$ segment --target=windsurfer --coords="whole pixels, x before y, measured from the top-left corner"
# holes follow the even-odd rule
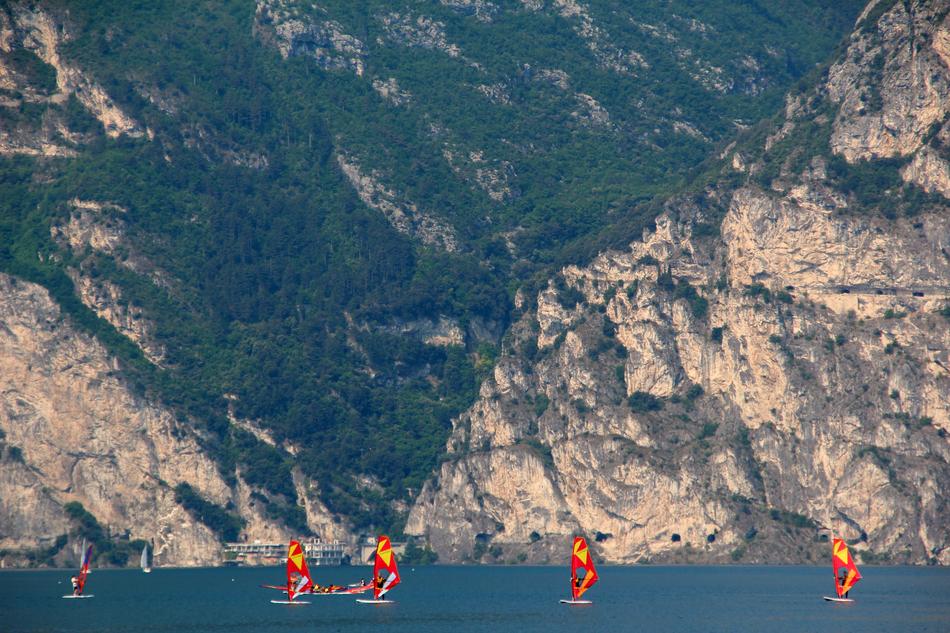
[[[79,581],[78,577],[73,576],[70,580],[72,585],[73,595],[79,595],[80,590]]]
[[[848,572],[847,568],[841,568],[840,573],[839,586],[843,589],[845,588],[845,584],[847,580]],[[848,598],[849,590],[845,590],[842,596],[846,599]]]
[[[376,588],[381,590],[383,588],[386,578],[380,574],[375,580]],[[385,592],[379,595],[379,599],[386,600]]]

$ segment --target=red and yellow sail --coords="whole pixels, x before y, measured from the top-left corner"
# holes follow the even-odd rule
[[[92,557],[93,545],[89,545],[83,554],[81,561],[80,570],[77,580],[78,590],[76,595],[82,595],[88,572],[90,562]]]
[[[308,591],[312,588],[313,582],[306,561],[305,553],[299,542],[292,540],[289,545],[286,570],[287,572],[287,586],[288,600],[293,600],[295,596]]]
[[[398,584],[400,580],[395,557],[389,537],[384,535],[379,535],[378,538],[374,566],[374,597],[378,599]]]
[[[586,540],[582,537],[575,537],[574,539],[571,560],[571,586],[573,599],[577,600],[592,586],[597,582],[598,578],[593,562],[592,555],[588,547]],[[579,576],[578,570],[584,570],[583,576]]]
[[[849,591],[861,579],[861,575],[857,568],[846,544],[843,539],[833,538],[833,552],[832,561],[835,580],[835,584],[838,597],[841,597]],[[846,570],[843,575],[841,570]],[[843,581],[840,579],[844,577]]]

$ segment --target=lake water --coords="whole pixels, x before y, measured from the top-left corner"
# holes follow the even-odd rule
[[[851,594],[854,605],[836,605],[820,600],[833,591],[831,568],[801,567],[601,567],[601,581],[586,596],[595,602],[590,607],[569,607],[556,602],[568,593],[569,573],[565,567],[474,567],[435,566],[401,569],[403,583],[390,594],[397,604],[381,607],[356,604],[351,596],[312,596],[308,607],[288,607],[269,604],[281,592],[259,588],[260,583],[281,583],[283,568],[156,569],[148,576],[136,570],[93,570],[86,589],[96,597],[86,600],[64,600],[59,597],[68,592],[70,571],[0,571],[0,631],[7,633],[199,633],[242,632],[265,633],[384,631],[414,633],[493,631],[523,633],[560,631],[674,633],[840,633],[947,633],[950,629],[950,568],[862,568],[864,579]],[[322,584],[355,582],[372,574],[367,566],[312,569],[316,581]]]

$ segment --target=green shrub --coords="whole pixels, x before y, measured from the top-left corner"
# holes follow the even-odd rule
[[[206,500],[187,483],[180,483],[175,489],[175,501],[180,505],[196,520],[201,522],[214,532],[223,541],[236,542],[245,523],[243,519],[226,511],[224,508]]]
[[[534,410],[536,417],[541,417],[549,407],[550,401],[546,395],[542,394],[538,394],[535,399],[534,406]]]
[[[770,290],[762,283],[757,282],[747,286],[744,292],[744,295],[750,297],[761,297],[765,303],[770,303],[772,294]]]
[[[648,392],[636,391],[628,397],[628,403],[631,409],[635,412],[642,413],[661,410],[663,407],[663,402]]]

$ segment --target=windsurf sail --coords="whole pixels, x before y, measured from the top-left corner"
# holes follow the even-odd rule
[[[287,586],[288,600],[292,602],[297,595],[308,592],[313,585],[313,582],[308,569],[304,552],[299,542],[292,540],[289,545],[286,570],[287,572]]]
[[[575,537],[574,540],[571,561],[571,584],[572,596],[574,600],[578,600],[587,590],[597,582],[598,578],[593,562],[592,556],[588,547],[586,540],[582,537]],[[579,571],[583,571],[583,575],[579,575]]]
[[[82,595],[87,576],[89,572],[89,565],[91,561],[93,546],[89,545],[84,552],[81,561],[79,574],[77,577],[77,582],[76,589],[74,592],[75,595]]]
[[[846,544],[843,539],[833,538],[833,553],[832,560],[835,583],[837,594],[839,598],[843,596],[850,591],[853,586],[861,579],[861,575],[857,568]]]
[[[379,535],[378,538],[374,566],[374,598],[379,599],[394,587],[399,584],[400,580],[395,558],[389,537],[384,535]]]
[[[140,562],[140,566],[143,572],[147,573],[151,573],[151,567],[149,563],[149,558],[148,545],[146,544],[143,548],[141,555]]]

